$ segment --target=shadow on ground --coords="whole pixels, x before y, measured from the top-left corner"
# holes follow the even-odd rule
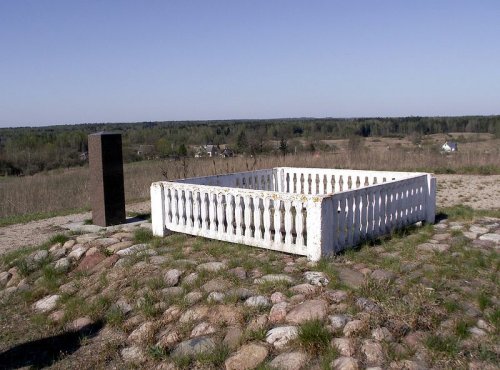
[[[56,362],[65,356],[71,354],[80,348],[82,339],[87,338],[91,338],[97,335],[104,325],[102,321],[97,322],[86,326],[77,331],[72,331],[20,344],[0,354],[0,369],[17,369],[23,367],[29,366],[36,369],[48,366]]]

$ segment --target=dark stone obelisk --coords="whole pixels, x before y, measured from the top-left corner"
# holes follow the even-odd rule
[[[113,225],[125,223],[125,205],[124,184],[121,134],[102,132],[88,135],[90,179],[90,191],[91,199],[93,224],[103,227]]]

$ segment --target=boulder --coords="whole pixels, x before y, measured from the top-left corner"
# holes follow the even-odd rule
[[[238,370],[253,369],[255,368],[264,361],[268,354],[267,348],[261,345],[251,343],[241,347],[236,353],[225,361],[225,366],[226,370]]]
[[[326,317],[327,311],[327,302],[323,300],[308,300],[298,305],[289,312],[286,317],[286,321],[290,323],[296,324],[300,324],[306,321],[317,319],[322,320]]]
[[[266,337],[266,342],[273,345],[278,349],[285,347],[291,340],[297,338],[298,334],[298,330],[296,326],[284,326],[278,327],[272,329],[267,332]]]

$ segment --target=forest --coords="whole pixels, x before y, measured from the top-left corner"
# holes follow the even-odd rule
[[[256,120],[175,121],[123,123],[96,123],[39,127],[0,128],[0,175],[29,175],[46,170],[86,165],[87,138],[88,134],[105,131],[122,133],[124,160],[130,162],[144,159],[138,152],[139,146],[148,146],[151,156],[158,158],[193,156],[196,146],[210,144],[227,146],[233,149],[237,155],[286,154],[292,147],[296,151],[334,151],[335,147],[322,141],[348,138],[356,143],[356,138],[369,137],[410,137],[416,141],[429,134],[456,132],[490,133],[500,138],[500,116],[465,116],[461,117],[409,117],[387,118],[299,118]]]

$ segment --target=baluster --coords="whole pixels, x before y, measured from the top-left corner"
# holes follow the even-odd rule
[[[335,253],[339,251],[340,251],[339,240],[339,214],[338,210],[340,206],[339,201],[337,197],[332,197],[332,213],[333,211],[332,220],[332,238],[333,250]]]
[[[302,173],[300,173],[299,182],[299,194],[305,194],[304,179],[304,174]]]
[[[281,200],[277,199],[273,199],[274,214],[274,218],[273,223],[275,235],[274,233],[274,244],[276,245],[280,245],[281,243],[281,212]]]
[[[200,228],[200,211],[201,209],[200,204],[199,191],[194,191],[193,194],[193,228],[197,230]]]
[[[242,234],[242,212],[241,199],[241,195],[236,195],[235,198],[235,212],[236,232],[236,236],[241,238]]]
[[[258,197],[254,197],[253,200],[253,208],[254,216],[253,214],[254,226],[254,238],[258,239],[262,239],[261,222],[260,198]]]
[[[224,194],[218,192],[217,197],[217,233],[221,238],[225,232],[224,223],[224,218],[225,214],[224,209]]]
[[[167,188],[165,188],[165,208],[166,222],[167,224],[172,222],[172,209],[171,193],[171,189]]]
[[[368,201],[368,222],[367,233],[370,238],[371,236],[372,234],[373,236],[374,226],[374,216],[375,200],[375,196],[374,192],[370,190],[367,195]]]
[[[233,224],[234,220],[234,196],[231,194],[227,194],[226,197],[226,214],[227,228],[227,232],[230,236],[234,235],[234,228]]]
[[[176,188],[175,193],[175,205],[174,203],[175,223],[176,225],[180,225],[179,208],[180,198],[180,194],[181,190],[177,190]]]
[[[380,189],[379,198],[379,223],[378,230],[377,234],[380,235],[384,233],[385,232],[386,224],[386,191],[385,187],[381,187]]]
[[[202,230],[207,231],[209,230],[208,219],[208,211],[207,194],[204,192],[200,192],[201,202],[201,226]]]
[[[270,206],[271,200],[267,197],[263,199],[264,207],[263,213],[264,229],[264,239],[267,243],[271,241],[271,234],[270,230],[271,226],[271,217]]]
[[[186,190],[186,225],[190,230],[193,226],[192,213],[192,191],[190,190]]]
[[[356,244],[359,242],[362,227],[361,216],[362,198],[360,194],[358,193],[353,197],[355,210],[354,211],[353,237],[353,243]]]
[[[294,201],[293,204],[295,208],[295,222],[296,240],[295,244],[299,246],[304,246],[304,224],[303,209],[303,205],[301,201]]]
[[[374,193],[374,201],[373,220],[374,218],[373,225],[373,233],[374,237],[378,236],[379,234],[380,222],[380,207],[381,193],[379,188],[376,188],[375,192]]]
[[[347,200],[345,194],[342,194],[342,198],[340,199],[339,220],[339,243],[343,249],[345,247],[346,243],[345,244],[346,230],[347,215],[346,208],[346,202]]]
[[[361,213],[360,217],[361,231],[361,237],[365,240],[366,236],[368,225],[368,212],[369,202],[368,195],[364,192],[361,196]]]
[[[355,197],[350,194],[348,199],[347,206],[348,204],[347,217],[347,221],[346,225],[347,233],[347,242],[349,247],[353,245],[353,225],[354,215]]]
[[[215,235],[217,230],[216,223],[216,195],[213,193],[209,193],[209,213],[210,233],[211,235]]]
[[[284,218],[285,234],[285,245],[287,246],[291,246],[292,244],[292,214],[291,209],[292,205],[291,201],[287,200],[288,201],[284,201],[284,210],[285,214]]]
[[[252,225],[251,219],[252,213],[250,201],[250,196],[246,195],[245,195],[243,199],[244,201],[244,223],[245,227],[244,232],[245,239],[250,239],[252,235],[251,234],[251,223]]]

